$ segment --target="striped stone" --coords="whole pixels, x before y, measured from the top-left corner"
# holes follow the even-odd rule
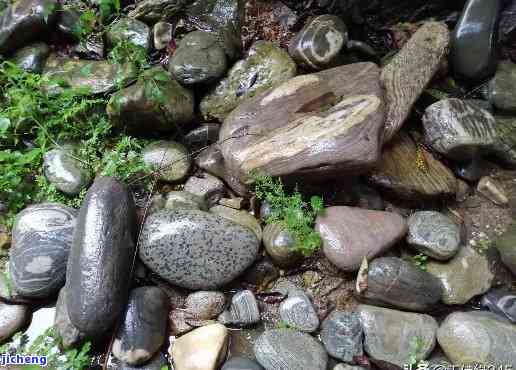
[[[381,79],[386,91],[386,119],[384,137],[384,142],[391,140],[409,115],[413,105],[439,68],[441,63],[447,55],[450,41],[450,35],[446,24],[439,22],[427,22],[417,31],[405,45],[382,70]]]
[[[488,152],[493,150],[497,141],[496,122],[494,118],[489,112],[469,103],[459,99],[452,98],[438,101],[427,108],[422,119],[424,128],[426,143],[438,152],[451,159],[458,160],[468,160],[473,158],[481,152]]]

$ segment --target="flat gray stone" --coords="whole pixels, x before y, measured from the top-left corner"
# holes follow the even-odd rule
[[[191,166],[191,159],[189,155],[188,149],[181,144],[176,142],[161,140],[150,144],[145,147],[142,152],[144,163],[154,170],[158,172],[158,178],[163,181],[174,182],[184,179],[187,175]]]
[[[228,310],[222,313],[218,318],[219,322],[225,325],[232,324],[240,326],[249,326],[258,323],[260,320],[260,311],[255,297],[252,291],[248,290],[244,290],[237,293],[232,297],[231,304]]]
[[[345,362],[354,363],[354,356],[363,356],[363,332],[359,316],[356,312],[334,311],[322,322],[321,339],[328,353],[335,358]]]
[[[296,292],[298,293],[292,294],[280,304],[279,311],[281,320],[291,328],[301,331],[310,333],[316,331],[319,326],[319,318],[315,309],[309,297],[303,292]]]
[[[24,305],[13,305],[1,302],[0,303],[0,341],[4,342],[9,339],[13,335],[20,331],[23,327],[30,320],[31,314],[29,307]]]
[[[253,361],[249,359],[241,357],[233,357],[227,361],[220,370],[263,370],[263,369],[260,365]]]
[[[43,171],[47,180],[63,193],[70,195],[76,195],[91,182],[91,174],[84,164],[77,159],[76,158],[73,153],[74,147],[70,145],[65,145],[60,148],[52,149],[45,153],[43,163]]]

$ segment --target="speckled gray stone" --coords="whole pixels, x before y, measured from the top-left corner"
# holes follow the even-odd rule
[[[334,311],[322,322],[321,339],[328,353],[333,357],[349,363],[354,363],[353,357],[363,355],[363,332],[360,320],[358,314],[354,312]]]
[[[263,369],[260,365],[253,361],[249,359],[241,357],[233,357],[226,362],[221,369],[222,370],[263,370]]]
[[[480,152],[493,151],[497,139],[496,122],[493,116],[487,111],[477,107],[477,106],[455,98],[441,100],[427,107],[422,119],[425,135],[425,140],[433,149],[447,157],[454,160],[468,160],[473,158]]]
[[[191,166],[191,159],[188,151],[186,147],[179,143],[171,141],[167,141],[161,140],[150,144],[145,147],[142,152],[144,164],[146,164],[154,170],[158,172],[158,178],[163,181],[174,182],[179,181],[185,178],[189,171]]]
[[[179,43],[178,47],[169,61],[168,69],[176,79],[179,82],[187,85],[212,82],[223,75],[227,68],[227,63],[225,51],[214,35],[208,32],[200,31],[195,31],[187,34]]]
[[[91,175],[89,171],[73,154],[74,147],[70,145],[66,145],[62,147],[50,150],[44,154],[43,168],[44,174],[47,180],[63,193],[70,195],[76,195],[91,182]]]
[[[289,53],[296,62],[306,68],[318,70],[331,67],[338,57],[342,49],[345,49],[348,41],[348,37],[347,28],[343,21],[338,16],[330,15],[321,15],[306,23],[302,30],[297,33],[295,37],[291,40],[289,47]]]
[[[56,304],[56,308],[54,322],[54,326],[62,341],[62,346],[66,349],[74,347],[80,344],[86,337],[84,333],[82,333],[71,323],[66,305],[66,288],[62,288],[58,295],[58,299]]]
[[[319,326],[319,319],[314,307],[308,296],[303,291],[288,295],[290,296],[280,304],[279,311],[281,320],[290,327],[294,329],[309,333],[317,330]]]
[[[254,351],[257,361],[267,370],[326,370],[328,360],[328,356],[322,344],[310,335],[290,329],[276,329],[264,332],[254,343]]]
[[[0,341],[3,342],[19,331],[26,324],[30,317],[30,311],[28,306],[22,305],[13,305],[1,302],[0,303]]]
[[[458,250],[460,242],[460,231],[458,226],[448,217],[441,213],[433,211],[421,211],[413,214],[409,217],[408,222],[409,229],[407,237],[407,242],[417,250],[429,256],[439,260],[446,260],[454,256]]]
[[[77,210],[55,203],[43,203],[26,208],[16,216],[12,234],[12,245],[10,254],[9,269],[12,287],[19,295],[29,298],[45,298],[57,293],[64,284],[66,272],[66,265],[72,243],[72,238],[76,222]]]
[[[436,320],[429,315],[404,312],[383,308],[366,305],[360,305],[357,309],[364,332],[365,337],[364,344],[364,348],[368,355],[377,360],[386,361],[401,367],[405,364],[409,364],[409,359],[414,355],[412,342],[419,337],[420,344],[418,353],[416,354],[416,360],[423,360],[427,358],[434,349],[436,341],[436,333],[438,326]]]
[[[218,319],[223,325],[231,324],[241,326],[247,326],[255,324],[260,321],[260,313],[257,301],[253,293],[249,290],[244,290],[235,294],[232,298],[229,309],[221,314]]]
[[[185,306],[185,311],[191,318],[201,320],[208,320],[216,318],[224,309],[226,302],[224,293],[215,291],[200,291],[189,294],[186,299]]]
[[[362,297],[380,306],[393,307],[414,311],[427,311],[434,308],[440,299],[443,291],[440,281],[434,276],[416,266],[412,263],[396,257],[381,257],[373,260],[369,265],[367,276],[367,289],[361,292]]]
[[[261,242],[262,238],[262,230],[260,225],[257,219],[251,214],[245,210],[237,210],[233,208],[225,206],[219,204],[214,206],[210,208],[210,212],[217,214],[229,220],[248,228],[254,232],[259,242]]]
[[[122,362],[118,367],[115,367],[115,370],[169,370],[169,363],[166,357],[161,353],[157,353],[151,360],[145,364],[140,366],[133,366]]]
[[[122,322],[117,331],[112,347],[113,355],[124,362],[133,365],[140,365],[150,360],[163,344],[166,336],[168,309],[168,304],[166,295],[159,287],[140,287],[132,290],[130,294],[129,299]]]
[[[164,210],[151,214],[147,219],[143,227],[139,252],[140,258],[150,269],[172,284],[191,289],[198,290],[202,289],[209,290],[223,285],[231,281],[239,275],[254,262],[258,254],[259,244],[253,232],[220,216],[197,210]]]

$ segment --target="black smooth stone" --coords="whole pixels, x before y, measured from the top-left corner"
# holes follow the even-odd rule
[[[109,177],[98,177],[90,188],[80,210],[68,263],[67,276],[67,307],[72,324],[91,337],[97,337],[113,326],[126,304],[130,281],[129,277],[135,251],[136,213],[133,199],[126,186]]]
[[[485,294],[482,299],[481,304],[487,307],[491,311],[501,316],[506,318],[516,324],[516,293],[512,292],[502,289],[495,289],[497,290],[492,290]]]
[[[469,0],[466,4],[459,19],[452,35],[451,46],[450,60],[453,71],[459,77],[468,80],[472,82],[481,81],[491,76],[495,73],[497,60],[496,49],[498,29],[502,0]]]
[[[165,339],[167,326],[168,304],[166,295],[159,287],[140,287],[131,291],[128,305],[126,309],[123,323],[119,328],[113,344],[113,353],[115,357],[128,364],[133,365],[140,365],[150,360],[163,344]]]

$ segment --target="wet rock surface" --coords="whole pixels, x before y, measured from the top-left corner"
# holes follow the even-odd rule
[[[490,76],[495,72],[497,59],[496,52],[496,47],[498,28],[498,24],[502,5],[502,1],[498,0],[494,0],[488,4],[480,0],[468,0],[456,25],[451,38],[450,64],[455,74],[460,77],[472,81],[480,81]]]
[[[69,317],[66,300],[66,289],[64,288],[59,292],[58,299],[56,305],[56,309],[55,313],[54,324],[57,332],[61,338],[63,347],[67,349],[78,346],[85,339],[85,335],[78,330],[71,322]]]
[[[216,215],[200,211],[188,210],[175,210],[173,211],[159,211],[149,216],[144,225],[141,239],[142,243],[139,251],[140,259],[152,270],[165,279],[176,285],[191,289],[209,289],[221,286],[235,278],[254,262],[257,256],[258,248],[258,240],[252,231]]]
[[[74,150],[74,145],[66,145],[59,148],[53,149],[47,152],[44,157],[43,168],[46,179],[59,190],[68,195],[76,195],[91,182],[91,176],[90,172],[81,161],[79,161],[73,152]]]
[[[232,298],[229,309],[221,314],[218,318],[219,322],[226,325],[249,326],[258,323],[260,320],[260,313],[257,301],[253,293],[249,290],[245,290],[235,294]]]
[[[114,324],[126,304],[130,280],[126,277],[129,275],[135,246],[136,218],[133,199],[124,185],[109,177],[98,177],[90,188],[80,209],[67,268],[66,302],[70,320],[77,329],[91,337],[99,336]],[[90,289],[94,286],[95,290]]]
[[[189,171],[191,166],[191,161],[188,150],[181,144],[173,141],[158,141],[148,145],[144,148],[142,153],[144,162],[154,170],[158,171],[160,180],[172,182],[179,181],[185,178]]]
[[[152,46],[151,35],[149,27],[144,23],[135,19],[129,18],[122,18],[111,25],[106,35],[106,39],[109,45],[113,47],[122,42],[128,42],[134,45],[144,48],[145,50],[149,50]]]
[[[255,362],[246,358],[238,357],[233,357],[225,363],[221,370],[263,370],[263,368]]]
[[[58,292],[65,282],[66,266],[72,243],[72,237],[77,221],[77,210],[54,203],[44,203],[27,208],[17,215],[13,229],[11,256],[9,264],[10,282],[15,293],[28,298],[46,298]]]
[[[488,308],[491,311],[502,317],[506,318],[516,324],[516,293],[503,289],[495,289],[490,291],[482,297],[481,304]]]
[[[298,263],[302,257],[299,252],[295,248],[295,240],[289,231],[282,225],[278,223],[271,223],[266,225],[263,231],[263,242],[265,249],[275,265],[287,267]]]
[[[32,44],[18,50],[13,55],[11,61],[19,67],[28,72],[35,73],[41,73],[46,62],[47,57],[50,55],[50,49],[48,45],[39,41],[38,43]]]
[[[25,46],[31,42],[39,39],[49,32],[56,18],[57,1],[53,0],[22,0],[9,5],[0,15],[0,54],[8,54],[23,46]]]
[[[28,306],[20,305],[15,305],[7,304],[2,302],[0,305],[0,340],[3,341],[10,338],[13,334],[17,333],[29,320],[31,315]]]
[[[222,120],[226,118],[228,114],[242,102],[272,87],[280,84],[295,76],[296,72],[296,65],[289,56],[287,52],[269,42],[259,41],[250,48],[247,58],[243,59],[235,64],[229,71],[227,77],[220,81],[202,100],[200,106],[200,110],[205,118],[213,117]]]
[[[309,297],[303,292],[289,293],[289,297],[280,304],[279,313],[281,320],[291,328],[297,330],[310,333],[316,331],[319,326],[319,319],[316,311]]]
[[[327,208],[323,214],[317,218],[316,229],[321,235],[323,242],[323,251],[325,255],[331,262],[344,271],[357,271],[364,257],[372,258],[386,251],[405,235],[407,228],[406,221],[399,215],[387,212],[366,210],[358,208],[341,206]]]
[[[127,307],[123,318],[123,322],[117,331],[113,344],[113,355],[125,363],[132,365],[140,365],[150,360],[163,344],[165,339],[168,308],[165,293],[157,287],[139,287],[131,291]]]
[[[321,335],[321,339],[326,349],[330,355],[335,358],[353,364],[355,356],[363,356],[363,333],[362,326],[358,314],[354,312],[335,311],[326,318],[322,324]]]

